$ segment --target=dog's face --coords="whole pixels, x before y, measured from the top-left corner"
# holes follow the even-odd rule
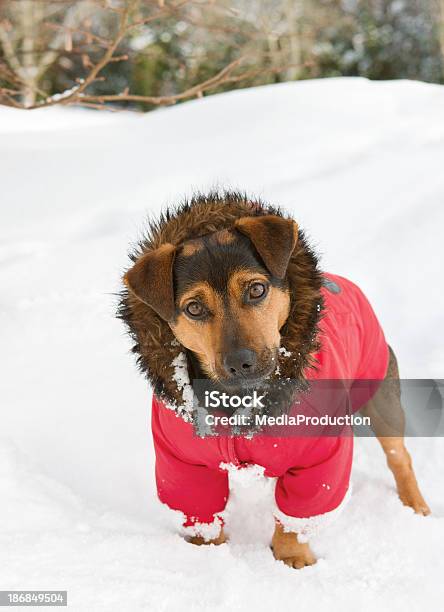
[[[268,376],[276,366],[276,354],[280,341],[279,331],[288,316],[290,299],[284,280],[273,278],[254,252],[250,240],[236,231],[223,230],[209,236],[184,244],[177,255],[174,267],[175,302],[178,314],[170,324],[176,337],[185,347],[194,352],[206,374],[224,385],[235,386],[253,383]]]
[[[290,298],[285,276],[288,262],[297,240],[297,226],[293,221],[271,216],[259,217],[246,217],[238,220],[232,229],[219,231],[184,243],[177,247],[166,245],[141,257],[126,275],[126,282],[131,291],[152,307],[167,321],[179,342],[193,352],[207,376],[228,388],[248,386],[259,382],[274,372],[280,340],[280,331],[289,314]]]

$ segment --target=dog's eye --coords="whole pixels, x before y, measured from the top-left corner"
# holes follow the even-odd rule
[[[255,282],[250,285],[249,290],[248,296],[250,300],[256,300],[263,297],[266,294],[267,288],[265,284],[260,282]]]
[[[204,313],[204,309],[202,305],[198,302],[196,301],[190,301],[185,308],[186,315],[187,314],[193,318],[200,318]]]

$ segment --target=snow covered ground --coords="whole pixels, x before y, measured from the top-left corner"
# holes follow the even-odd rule
[[[0,589],[67,589],[72,610],[265,610],[285,608],[327,610],[438,610],[444,591],[444,443],[440,438],[408,440],[422,488],[434,515],[422,519],[399,503],[378,445],[371,439],[357,441],[353,474],[354,492],[350,504],[332,528],[316,538],[312,545],[320,560],[317,565],[297,572],[273,560],[268,546],[273,526],[270,511],[272,483],[255,479],[233,482],[228,529],[232,541],[222,547],[193,547],[178,537],[155,496],[149,420],[150,391],[135,369],[121,322],[114,319],[115,297],[129,244],[139,236],[146,216],[193,190],[225,185],[246,190],[290,209],[323,254],[323,267],[358,282],[370,298],[398,355],[403,377],[443,377],[444,364],[442,283],[444,199],[444,87],[408,82],[373,83],[360,79],[334,79],[272,86],[211,97],[142,116],[59,109],[31,112],[0,108],[0,322],[1,396],[0,463]]]

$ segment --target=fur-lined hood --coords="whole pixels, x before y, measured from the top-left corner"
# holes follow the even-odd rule
[[[176,339],[169,325],[149,306],[123,288],[120,297],[118,316],[124,321],[135,344],[131,350],[137,355],[137,363],[152,385],[157,396],[188,421],[191,417],[186,395],[190,391],[187,369],[188,360],[187,351]],[[303,232],[299,230],[298,241],[290,260],[287,273],[291,296],[290,314],[281,332],[281,348],[277,367],[274,376],[279,379],[304,379],[307,368],[315,367],[314,355],[319,348],[318,327],[323,307],[321,292],[322,278],[317,258],[307,243]],[[145,235],[129,258],[133,263],[142,255],[167,243],[177,246],[188,240],[224,229],[232,228],[236,220],[242,217],[253,217],[267,215],[288,216],[281,210],[240,193],[227,192],[198,195],[174,208],[169,208],[156,220],[150,222]]]

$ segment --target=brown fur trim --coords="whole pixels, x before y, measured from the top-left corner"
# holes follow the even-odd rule
[[[279,359],[279,378],[303,380],[305,368],[316,367],[313,356],[319,349],[318,324],[322,313],[323,305],[321,294],[322,277],[316,256],[307,243],[303,232],[299,230],[298,241],[290,259],[287,274],[291,296],[290,314],[281,332],[282,337],[281,344],[286,350],[281,352]],[[191,200],[163,213],[158,220],[150,223],[146,234],[130,257],[133,263],[145,254],[154,250],[166,243],[178,246],[185,242],[207,234],[233,228],[237,218],[274,215],[289,219],[280,209],[248,198],[245,194],[226,192],[194,196]],[[181,417],[186,415],[181,393],[173,379],[174,369],[171,362],[182,352],[187,352],[176,340],[168,324],[149,306],[124,289],[120,295],[118,315],[126,324],[134,343],[133,352],[138,355],[137,361],[140,369],[147,376],[159,398],[174,406]]]

